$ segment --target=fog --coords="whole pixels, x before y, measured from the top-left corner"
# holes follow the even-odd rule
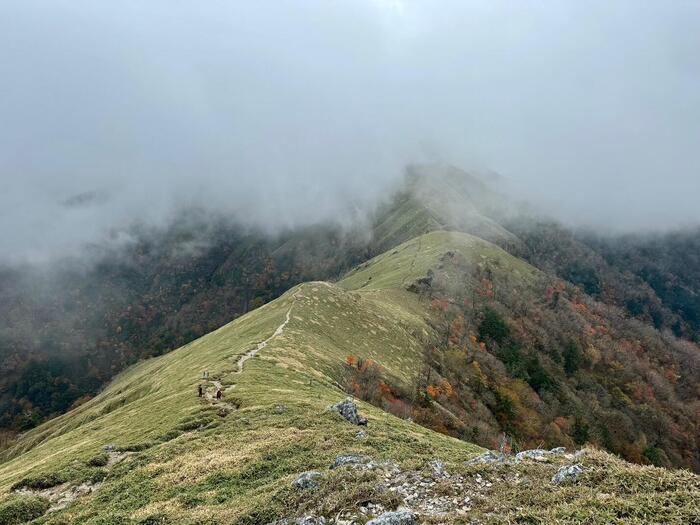
[[[197,206],[271,229],[331,219],[346,221],[370,208],[401,176],[403,168],[410,162],[438,162],[501,175],[505,189],[519,199],[528,199],[565,222],[588,227],[639,230],[674,228],[700,222],[700,35],[700,2],[496,2],[379,0],[270,2],[127,0],[117,2],[4,0],[0,5],[0,258],[39,259],[68,252],[137,221],[155,225],[166,224],[184,207]]]

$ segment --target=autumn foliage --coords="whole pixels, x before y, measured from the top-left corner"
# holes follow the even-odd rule
[[[513,447],[563,446],[576,447],[590,442],[636,462],[696,467],[700,451],[697,428],[698,407],[691,394],[700,388],[697,375],[683,374],[684,367],[697,370],[697,346],[625,318],[620,312],[588,297],[582,288],[542,276],[541,281],[527,288],[509,280],[510,276],[481,267],[476,270],[455,256],[441,260],[444,279],[435,271],[430,288],[423,288],[421,297],[429,303],[436,340],[428,343],[413,395],[406,398],[412,405],[412,419],[433,429],[495,449],[504,432],[513,438]],[[454,281],[471,285],[442,287],[435,283],[448,282],[447,275]]]
[[[411,413],[410,405],[406,400],[406,393],[391,387],[385,375],[383,367],[371,359],[348,355],[345,359],[345,374],[346,390],[356,397],[376,405],[400,417],[408,417]]]

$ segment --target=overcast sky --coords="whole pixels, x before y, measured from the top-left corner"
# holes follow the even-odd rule
[[[264,224],[292,224],[332,217],[342,201],[370,202],[398,177],[407,162],[436,161],[501,173],[517,195],[543,204],[564,221],[634,230],[700,223],[700,1],[550,1],[542,2],[366,0],[231,1],[123,0],[116,1],[2,0],[0,6],[0,256],[33,257],[70,250],[134,219],[163,223],[182,205],[201,204]]]

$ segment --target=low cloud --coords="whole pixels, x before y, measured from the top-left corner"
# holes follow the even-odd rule
[[[381,198],[410,162],[445,161],[471,170],[499,172],[512,194],[537,202],[564,221],[595,227],[609,225],[626,230],[675,227],[699,222],[700,138],[700,5],[695,3],[585,2],[430,2],[386,0],[347,2],[202,2],[152,0],[115,2],[7,0],[0,7],[0,62],[3,66],[0,105],[0,256],[16,260],[69,253],[131,223],[166,224],[184,207],[201,207],[270,229],[330,219],[343,221]]]

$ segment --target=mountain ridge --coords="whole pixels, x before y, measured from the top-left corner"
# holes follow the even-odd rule
[[[162,522],[266,523],[289,515],[290,502],[327,519],[341,510],[331,487],[341,479],[387,510],[400,504],[372,476],[415,476],[437,458],[465,482],[476,473],[489,476],[508,496],[499,508],[506,521],[521,516],[573,523],[576,515],[604,521],[661,512],[656,505],[668,505],[667,523],[696,518],[698,511],[692,503],[698,477],[685,472],[633,466],[590,447],[580,457],[585,477],[569,489],[582,501],[572,506],[563,499],[545,503],[552,476],[574,456],[550,457],[540,466],[528,463],[477,468],[463,464],[486,448],[578,447],[588,444],[609,449],[639,463],[693,467],[698,458],[693,399],[697,399],[698,347],[648,325],[573,284],[515,254],[533,253],[533,237],[502,235],[472,202],[459,223],[448,209],[421,207],[411,194],[399,194],[380,217],[374,246],[352,240],[333,254],[336,259],[349,252],[362,261],[334,282],[314,280],[293,286],[275,298],[171,352],[136,364],[121,373],[97,396],[27,432],[0,455],[0,509],[26,503],[23,498],[79,497],[79,501],[42,516],[41,523],[110,523]],[[349,424],[324,410],[350,393],[369,420],[366,440]],[[350,453],[371,457],[378,468],[362,474],[327,469],[336,456]],[[290,490],[291,478],[309,469],[320,469],[326,479],[320,492],[300,493]],[[316,234],[280,245],[276,260],[314,258],[303,250]],[[525,511],[513,483],[512,472],[525,476],[536,489]],[[596,492],[601,483],[614,492],[613,514],[600,513]],[[488,509],[495,504],[487,498],[466,512],[477,521],[498,522]],[[625,494],[623,477],[639,485],[638,495]],[[465,230],[489,231],[494,242],[455,228],[457,223]],[[443,190],[458,198],[475,198],[448,184]],[[398,244],[369,258],[393,237]],[[196,397],[197,384],[205,383],[205,398]],[[223,402],[212,398],[217,387],[224,391]],[[200,378],[204,370],[210,373],[210,384]],[[233,257],[226,272],[242,270],[234,265]],[[470,506],[461,501],[450,512]],[[420,175],[408,184],[422,184]],[[459,513],[448,518],[459,524]]]
[[[368,483],[364,497],[389,510],[394,503],[368,475],[325,469],[337,454],[360,453],[379,461],[397,461],[401,475],[420,470],[436,457],[470,480],[476,471],[501,485],[506,495],[512,483],[495,480],[511,467],[542,489],[534,500],[542,502],[550,478],[563,460],[553,459],[540,466],[526,462],[521,466],[474,467],[461,464],[484,449],[431,431],[364,402],[359,409],[369,418],[368,438],[358,439],[353,426],[323,409],[344,397],[348,379],[362,370],[378,371],[395,400],[394,414],[409,406],[399,392],[410,393],[425,361],[426,343],[440,338],[444,310],[435,307],[427,292],[411,287],[432,273],[432,285],[462,283],[462,274],[445,262],[461,258],[492,262],[495,272],[524,278],[525,287],[537,287],[546,276],[487,241],[465,233],[436,231],[417,237],[361,265],[336,284],[316,281],[298,285],[276,299],[175,351],[136,365],[119,375],[105,391],[80,407],[25,434],[0,467],[0,491],[7,506],[22,497],[6,491],[15,486],[29,493],[46,493],[32,487],[90,486],[90,491],[75,502],[41,517],[44,523],[135,523],[161,520],[177,523],[201,522],[264,523],[289,514],[290,501],[298,502],[300,511],[325,514],[332,506],[326,499],[340,478],[354,490]],[[665,518],[691,519],[699,514],[693,505],[683,507],[678,501],[691,501],[699,479],[683,474],[644,472],[598,452],[589,451],[578,457],[588,472],[583,481],[570,487],[582,500],[574,507],[560,501],[543,511],[539,502],[522,510],[522,501],[510,498],[501,510],[506,516],[545,516],[565,522],[600,513],[594,487],[619,483],[623,474],[639,483],[639,498],[615,492],[614,512],[647,513],[674,500]],[[299,494],[289,487],[293,477],[312,467],[326,475],[322,491]],[[223,403],[195,397],[202,370],[208,370],[212,381],[224,387]],[[500,522],[488,513],[489,499],[483,500],[470,515],[478,521]],[[118,462],[108,467],[91,467],[105,446]],[[269,341],[256,357],[246,361],[239,375],[238,362],[265,341]],[[374,364],[364,370],[349,357]],[[459,522],[460,513],[440,517]],[[432,402],[447,411],[438,395]],[[381,474],[389,466],[370,471]]]
[[[258,253],[260,240],[252,236],[252,246],[245,243],[225,257],[227,261],[213,273],[210,281],[187,282],[175,289],[191,299],[178,300],[179,306],[171,305],[173,315],[161,310],[156,302],[146,310],[137,303],[126,308],[126,315],[116,327],[115,334],[137,335],[136,341],[150,341],[147,334],[179,333],[183,342],[206,330],[207,325],[216,328],[219,319],[235,317],[227,299],[234,290],[218,284],[229,275],[238,285],[238,297],[244,309],[264,303],[255,289],[270,290],[273,296],[304,277],[327,273],[332,268],[340,268],[335,261],[360,262],[370,257],[386,245],[391,246],[413,236],[446,229],[457,232],[457,227],[482,233],[484,224],[495,223],[483,213],[496,217],[519,234],[502,235],[503,227],[493,230],[492,241],[519,259],[524,258],[546,273],[572,282],[598,301],[625,308],[642,300],[650,307],[639,314],[657,319],[659,314],[670,325],[673,317],[648,288],[633,288],[633,297],[615,283],[631,281],[612,268],[606,269],[601,257],[591,259],[590,250],[580,241],[562,236],[559,229],[552,235],[545,229],[527,226],[533,219],[523,219],[519,224],[505,220],[509,213],[499,195],[474,178],[455,168],[449,167],[414,166],[408,170],[403,188],[376,213],[374,236],[342,234],[346,240],[326,229],[301,232],[295,237],[284,239],[266,257],[264,249]],[[50,380],[39,376],[41,388],[32,390],[39,393],[45,387],[48,393],[64,384],[63,378]],[[439,207],[442,202],[463,202],[466,211],[454,214],[456,205]],[[557,341],[541,341],[536,344],[567,346],[563,333]],[[98,354],[83,360],[94,368],[102,356]],[[35,374],[21,379],[30,389],[37,379]],[[673,377],[678,376],[678,365],[672,365],[664,374]],[[578,354],[587,350],[588,341],[580,338]],[[518,288],[518,279],[505,279],[509,282],[500,286]],[[186,274],[190,272],[197,259],[187,260]],[[545,292],[539,291],[530,298],[536,303]],[[620,385],[624,389],[620,399],[626,399],[626,390],[639,388]],[[190,237],[175,233],[173,237],[182,238],[191,245]],[[551,355],[560,361],[564,356],[558,351]],[[613,447],[630,459],[635,455]],[[561,333],[561,328],[553,325],[547,329]],[[26,411],[27,402],[14,405]],[[145,343],[143,350],[148,356],[151,348]],[[470,324],[479,321],[472,312]],[[515,321],[521,314],[509,312]],[[561,286],[553,279],[549,284],[555,287]],[[164,282],[154,270],[158,283]],[[511,267],[515,258],[504,266]],[[210,261],[203,268],[213,267]],[[295,266],[302,269],[295,275]],[[693,397],[689,391],[684,397]],[[478,250],[486,249],[482,243]],[[179,326],[189,331],[185,334]]]

